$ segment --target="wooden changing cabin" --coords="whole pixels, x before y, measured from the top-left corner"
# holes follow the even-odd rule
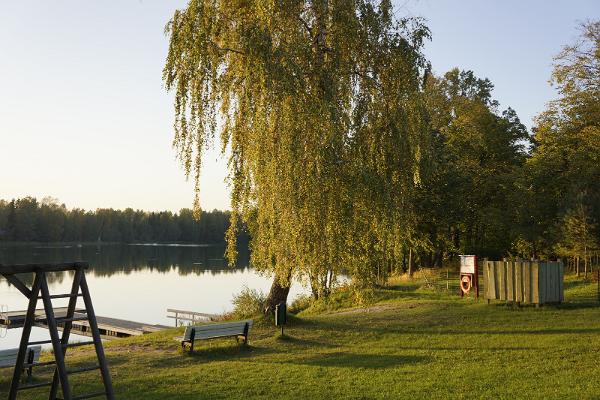
[[[508,302],[525,303],[540,305],[550,303],[561,303],[564,299],[564,287],[563,283],[564,269],[562,262],[552,261],[485,261],[483,266],[484,286],[484,297],[489,300],[503,300]]]

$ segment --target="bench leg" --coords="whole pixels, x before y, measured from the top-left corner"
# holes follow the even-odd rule
[[[28,354],[28,357],[27,362],[30,366],[27,369],[27,374],[28,378],[31,378],[32,377],[32,373],[33,365],[35,354],[34,350],[30,350]]]

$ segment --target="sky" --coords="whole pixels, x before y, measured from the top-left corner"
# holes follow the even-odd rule
[[[0,200],[28,196],[56,198],[70,208],[126,208],[175,211],[193,205],[193,182],[186,180],[171,144],[173,136],[173,96],[163,88],[162,74],[168,43],[163,28],[175,10],[184,7],[187,2],[179,0],[130,0],[92,1],[0,0]],[[600,1],[596,0],[396,0],[397,16],[424,17],[434,39],[426,44],[425,53],[438,75],[454,67],[474,71],[478,77],[488,77],[496,87],[493,94],[503,108],[511,106],[530,129],[533,119],[556,94],[549,84],[553,58],[562,47],[576,40],[578,22],[600,18]],[[201,179],[201,204],[204,209],[227,209],[229,205],[225,163],[215,151],[207,154]]]

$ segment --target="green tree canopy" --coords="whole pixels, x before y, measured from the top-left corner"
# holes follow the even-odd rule
[[[459,253],[495,257],[505,254],[510,247],[512,235],[511,226],[515,219],[512,213],[514,209],[510,204],[517,204],[512,197],[515,177],[526,159],[525,145],[528,139],[527,131],[511,107],[500,113],[498,102],[492,98],[493,85],[489,79],[478,78],[472,71],[462,71],[456,68],[439,77],[433,76],[428,79],[426,89],[427,103],[434,140],[433,171],[419,196],[420,236],[422,265],[440,265],[445,255],[455,255]]]
[[[584,207],[591,226],[595,226],[600,219],[600,139],[600,21],[584,23],[581,27],[581,35],[575,44],[566,46],[556,58],[551,82],[558,88],[559,98],[550,102],[546,110],[537,117],[532,156],[528,162],[526,172],[528,189],[535,200],[529,207],[530,222],[536,228],[528,238],[529,241],[543,248],[546,255],[555,254],[554,245],[561,240],[561,224],[582,218],[573,218],[573,210]],[[595,229],[592,234],[598,237],[600,233]]]
[[[332,278],[344,266],[357,278],[370,283],[376,277],[375,271],[399,259],[407,233],[413,228],[412,196],[421,180],[422,166],[428,153],[428,138],[422,89],[423,77],[428,65],[420,50],[430,31],[417,19],[396,19],[391,1],[284,0],[268,2],[260,0],[192,0],[184,10],[177,11],[167,27],[171,42],[163,74],[167,89],[175,91],[175,133],[174,144],[187,173],[195,178],[197,190],[203,151],[217,136],[229,161],[233,236],[238,217],[247,222],[252,234],[252,263],[257,269],[273,273],[284,287],[293,274],[309,280],[316,296],[325,293]],[[234,258],[234,243],[230,240],[230,255]]]

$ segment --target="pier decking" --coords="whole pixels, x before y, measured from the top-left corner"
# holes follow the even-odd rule
[[[163,325],[155,325],[132,321],[108,317],[96,316],[98,326],[101,336],[106,339],[143,335],[143,334],[155,332],[170,328]],[[13,311],[0,314],[0,324],[10,329],[23,327],[25,319],[26,311]],[[87,320],[72,321],[72,332],[79,335],[87,336],[91,336],[90,324]],[[37,326],[45,327],[45,311],[39,308],[36,312]],[[57,318],[65,317],[67,311],[66,307],[53,309]],[[81,309],[76,309],[74,317],[76,318],[85,317],[85,311]],[[61,323],[58,329],[62,328]]]
[[[9,328],[19,328],[23,326],[25,319],[27,311],[25,310],[23,311],[8,311],[0,313],[0,324]],[[56,318],[65,318],[67,311],[67,307],[55,307],[54,310],[54,314]],[[45,319],[45,313],[44,309],[37,309],[35,313],[36,320],[41,320]],[[76,309],[75,312],[77,314],[81,314],[85,311],[82,309]]]
[[[214,321],[218,316],[214,314],[174,309],[167,309],[167,313],[172,315],[167,315],[167,318],[175,319],[175,326],[180,326],[185,323],[193,325],[198,322],[207,322]]]

